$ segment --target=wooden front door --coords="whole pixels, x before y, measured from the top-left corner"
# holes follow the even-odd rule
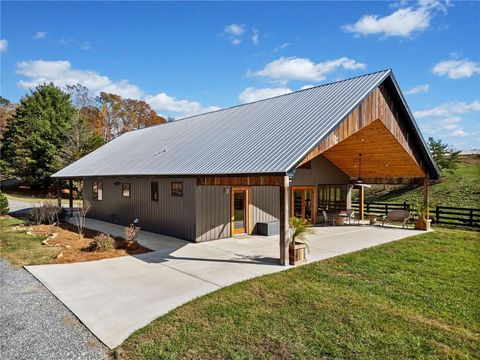
[[[231,208],[232,216],[232,231],[233,235],[248,233],[248,204],[247,197],[248,193],[246,189],[232,189],[232,210]]]
[[[314,187],[292,187],[292,196],[291,207],[292,209],[291,216],[303,219],[312,223],[314,223],[315,215],[315,209],[314,205],[315,193]]]

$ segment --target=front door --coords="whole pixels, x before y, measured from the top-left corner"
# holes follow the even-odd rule
[[[247,190],[233,190],[232,213],[233,235],[247,233]]]
[[[314,187],[292,187],[292,217],[295,217],[303,219],[312,223],[314,222]]]

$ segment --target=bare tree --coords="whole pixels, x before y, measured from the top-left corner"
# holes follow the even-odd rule
[[[86,216],[91,207],[91,203],[86,200],[84,200],[83,205],[79,208],[74,211],[74,217],[80,237],[83,237],[86,221]]]

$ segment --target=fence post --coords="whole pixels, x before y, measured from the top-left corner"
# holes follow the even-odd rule
[[[440,212],[438,204],[436,207],[436,222],[438,225],[440,217]]]
[[[367,208],[367,213],[370,213],[370,203],[365,204],[367,205],[366,210]]]
[[[403,203],[403,206],[404,210],[407,210],[407,204],[405,200]]]
[[[469,224],[472,228],[473,226],[473,209],[470,209],[469,212]]]
[[[386,203],[385,206],[385,215],[388,216],[388,203]]]

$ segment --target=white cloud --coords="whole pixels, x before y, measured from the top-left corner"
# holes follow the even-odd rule
[[[31,60],[16,63],[16,73],[29,79],[21,80],[16,84],[24,89],[33,88],[42,83],[48,82],[52,82],[58,86],[63,87],[79,83],[87,87],[96,95],[103,91],[104,92],[114,93],[127,98],[142,99],[148,102],[154,110],[160,113],[175,113],[178,117],[186,116],[219,109],[218,107],[203,107],[199,102],[187,100],[179,100],[162,92],[155,95],[147,95],[137,86],[132,84],[127,80],[114,81],[109,78],[94,71],[88,70],[74,69],[69,61],[57,61]]]
[[[429,109],[415,112],[414,116],[418,118],[435,117],[447,117],[466,113],[471,112],[475,112],[480,111],[480,101],[477,100],[470,103],[462,102],[455,102],[445,103],[438,106],[434,108]]]
[[[148,95],[143,99],[150,104],[154,110],[160,113],[167,112],[172,112],[180,114],[183,116],[188,116],[206,112],[220,109],[219,107],[213,106],[207,107],[203,107],[200,103],[196,101],[184,100],[180,100],[168,95],[165,93],[161,93],[154,95]]]
[[[233,24],[228,25],[224,28],[224,32],[225,36],[229,39],[231,43],[235,45],[239,45],[242,41],[242,36],[245,32],[247,27],[243,24],[237,24],[233,23]]]
[[[0,39],[0,53],[6,51],[8,46],[8,41],[5,39]]]
[[[236,36],[240,36],[241,35],[245,32],[246,28],[244,24],[237,24],[233,23],[235,24],[231,24],[225,27],[224,31],[229,34]]]
[[[16,63],[16,72],[30,79],[27,80],[20,80],[17,84],[21,87],[26,89],[35,87],[44,82],[52,82],[58,86],[62,87],[79,83],[85,86],[95,93],[102,92],[100,91],[115,93],[124,97],[139,99],[144,93],[136,86],[129,83],[128,80],[113,81],[106,76],[101,75],[94,71],[86,70],[74,69],[69,61],[57,61],[29,60]]]
[[[469,135],[470,134],[462,129],[464,128],[460,128],[453,132],[453,136],[458,137],[464,137]]]
[[[405,92],[406,95],[412,95],[421,93],[425,93],[429,91],[429,84],[421,84],[423,85],[418,85],[406,91]]]
[[[288,43],[283,43],[283,44],[279,46],[274,49],[274,52],[277,52],[286,48],[292,45],[290,44],[292,43],[286,42]]]
[[[253,44],[257,45],[259,42],[259,34],[258,30],[254,29],[252,31],[253,35],[252,36],[252,40]]]
[[[305,85],[304,85],[299,89],[301,90],[305,90],[316,86],[317,85],[307,84]]]
[[[288,58],[282,57],[266,65],[264,69],[249,74],[255,76],[266,77],[277,80],[282,80],[286,81],[291,80],[316,81],[324,80],[328,74],[340,68],[351,70],[364,69],[367,64],[360,63],[352,59],[345,57],[318,63],[315,63],[310,60],[305,58],[289,57]]]
[[[45,31],[39,31],[35,33],[32,38],[36,40],[40,39],[44,39],[46,36],[47,32]]]
[[[72,45],[72,44],[77,46],[82,50],[90,50],[91,48],[90,42],[88,41],[83,40],[79,40],[72,38],[63,38],[59,40],[59,43],[63,45]]]
[[[461,60],[445,60],[438,63],[434,66],[432,70],[434,74],[441,76],[447,76],[451,79],[467,78],[479,73],[480,73],[480,63],[472,61],[468,59],[463,59]]]
[[[421,32],[429,28],[431,19],[440,11],[446,12],[446,8],[449,3],[444,4],[440,1],[428,0],[418,2],[418,8],[406,7],[400,8],[389,15],[382,17],[378,15],[365,15],[359,19],[356,23],[342,26],[343,31],[355,34],[357,36],[379,35],[386,38],[394,36],[403,37],[410,37],[412,34]]]
[[[239,94],[239,99],[242,103],[246,103],[260,100],[289,93],[293,91],[287,87],[267,88],[258,88],[248,87]]]

